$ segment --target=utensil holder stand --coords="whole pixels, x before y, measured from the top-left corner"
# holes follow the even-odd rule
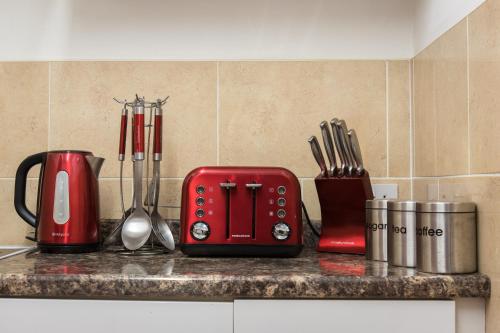
[[[319,176],[315,178],[315,182],[320,204],[321,212],[321,234],[317,248],[317,251],[324,252],[331,252],[351,254],[365,254],[365,201],[373,199],[373,194],[369,174],[365,171],[362,176],[350,177],[327,177]]]

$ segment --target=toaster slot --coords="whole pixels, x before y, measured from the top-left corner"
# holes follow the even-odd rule
[[[251,224],[252,222],[251,231],[252,239],[255,239],[256,221],[256,210],[257,194],[257,190],[262,187],[262,184],[259,184],[255,182],[246,185],[247,188],[251,189],[252,193],[252,217]]]
[[[226,239],[230,239],[230,217],[231,195],[231,189],[235,188],[237,183],[233,183],[228,180],[224,183],[220,183],[221,188],[225,189],[225,193],[226,197],[225,202],[225,233]]]

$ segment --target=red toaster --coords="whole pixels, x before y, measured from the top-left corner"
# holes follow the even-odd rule
[[[295,175],[287,169],[275,167],[200,167],[190,172],[185,178],[182,190],[180,248],[185,254],[203,256],[297,256],[302,249],[302,225],[300,185]]]

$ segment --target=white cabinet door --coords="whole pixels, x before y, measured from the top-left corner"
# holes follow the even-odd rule
[[[67,300],[45,299],[12,299],[0,298],[0,332],[19,333],[63,333],[116,332],[124,333],[153,332],[173,332],[177,333],[188,332],[203,332],[226,333],[233,332],[233,302],[184,302],[105,300]]]
[[[455,333],[455,308],[454,301],[396,300],[235,300],[234,305],[234,333],[301,333],[305,332],[326,333],[358,333],[362,332],[379,333],[399,332],[410,333]]]

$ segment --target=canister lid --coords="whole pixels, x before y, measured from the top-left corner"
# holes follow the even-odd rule
[[[388,200],[384,199],[375,199],[373,200],[366,200],[366,204],[365,205],[366,209],[387,209],[387,206]]]
[[[475,203],[471,202],[455,202],[433,201],[427,202],[418,202],[416,206],[417,212],[442,213],[468,213],[475,212],[476,207]]]
[[[388,204],[388,210],[395,211],[407,211],[412,212],[416,211],[416,202],[414,201],[389,201]]]

